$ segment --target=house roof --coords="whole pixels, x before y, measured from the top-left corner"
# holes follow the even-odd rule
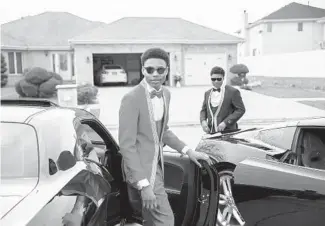
[[[72,39],[70,41],[77,44],[94,43],[102,44],[119,43],[199,43],[234,43],[243,42],[240,38],[187,21],[180,18],[167,18],[145,17],[126,17],[109,24],[99,27]]]
[[[102,22],[95,22],[87,20],[66,12],[46,12],[34,16],[30,16],[6,23],[1,25],[1,39],[2,37],[1,46],[4,47],[18,47],[45,48],[43,49],[52,48],[71,48],[68,39],[102,25]]]
[[[325,16],[325,9],[297,3],[296,2],[292,2],[276,11],[261,19],[262,20],[274,20],[295,19],[311,19],[320,18]]]

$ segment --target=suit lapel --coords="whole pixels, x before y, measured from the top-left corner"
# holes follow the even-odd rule
[[[157,131],[155,119],[154,121],[154,115],[153,108],[151,100],[146,84],[144,80],[141,80],[143,81],[139,84],[142,86],[145,96],[147,104],[147,107],[149,115],[149,119],[153,136],[154,142],[154,156],[152,164],[152,169],[150,179],[150,183],[153,187],[154,185],[158,162],[158,155],[161,155],[160,146],[160,142]]]
[[[221,90],[221,94],[219,106],[218,106],[214,119],[217,126],[219,122],[217,120],[219,114],[222,107],[222,105],[224,101],[226,87],[225,86],[225,82],[222,86]]]

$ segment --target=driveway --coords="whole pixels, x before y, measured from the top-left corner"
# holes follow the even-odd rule
[[[269,121],[281,121],[289,119],[297,119],[316,116],[325,116],[325,111],[299,103],[293,100],[276,98],[260,94],[250,91],[240,90],[246,107],[246,113],[240,121],[239,123],[257,123]],[[196,87],[168,88],[171,92],[170,121],[170,125],[189,124],[199,124],[199,114],[203,99],[204,92],[210,87]],[[122,97],[132,88],[128,87],[101,87],[99,90],[99,99],[101,106],[100,119],[107,127],[116,127],[118,123],[118,113]]]

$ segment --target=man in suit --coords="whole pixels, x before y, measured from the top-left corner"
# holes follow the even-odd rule
[[[142,216],[144,220],[144,225],[149,226],[174,226],[174,218],[164,186],[164,172],[163,145],[165,144],[181,153],[182,155],[186,155],[199,166],[198,159],[206,160],[210,165],[212,163],[207,154],[195,151],[186,146],[168,127],[169,114],[170,94],[169,90],[162,86],[168,73],[169,67],[169,55],[164,50],[157,48],[153,48],[146,51],[141,57],[142,71],[144,78],[139,85],[134,88],[122,98],[119,114],[119,139],[120,151],[122,155],[122,168],[124,172],[125,179],[128,185],[128,192],[131,203],[136,209],[136,204],[142,201],[142,205],[137,207],[142,209]]]
[[[245,111],[245,107],[241,97],[240,91],[232,86],[228,86],[224,80],[225,75],[225,71],[220,67],[216,67],[212,68],[210,73],[212,85],[212,88],[205,92],[204,97],[202,108],[200,114],[200,119],[201,125],[204,131],[209,134],[230,130],[236,130],[238,127],[237,121],[244,115]]]

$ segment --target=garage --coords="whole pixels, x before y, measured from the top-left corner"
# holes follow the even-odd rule
[[[94,84],[97,85],[103,85],[99,81],[99,76],[105,68],[115,69],[119,67],[123,69],[126,73],[127,78],[126,82],[117,80],[116,84],[129,85],[137,85],[142,78],[141,69],[141,62],[140,58],[142,53],[131,53],[129,54],[93,54],[93,58]],[[107,67],[108,64],[111,67]],[[119,76],[118,74],[114,76]],[[115,83],[114,81],[110,83]]]
[[[209,73],[212,67],[218,65],[224,68],[227,74],[230,71],[227,69],[237,62],[237,44],[243,41],[239,38],[225,33],[198,25],[180,18],[123,18],[110,24],[105,25],[69,40],[75,52],[75,63],[76,79],[80,82],[86,82],[93,83],[94,75],[103,64],[114,65],[119,65],[127,72],[127,81],[124,83],[130,86],[137,84],[142,77],[141,70],[140,55],[149,48],[158,47],[163,49],[169,53],[170,65],[169,69],[170,74],[167,78],[166,85],[173,86],[177,85],[175,77],[179,81],[181,86],[206,85],[210,85]]]
[[[185,56],[185,63],[184,61],[185,67],[184,66],[185,81],[186,85],[207,85],[211,83],[210,77],[210,73],[211,69],[215,66],[219,66],[225,69],[227,68],[226,65],[227,67],[226,55],[221,53],[187,53]]]

